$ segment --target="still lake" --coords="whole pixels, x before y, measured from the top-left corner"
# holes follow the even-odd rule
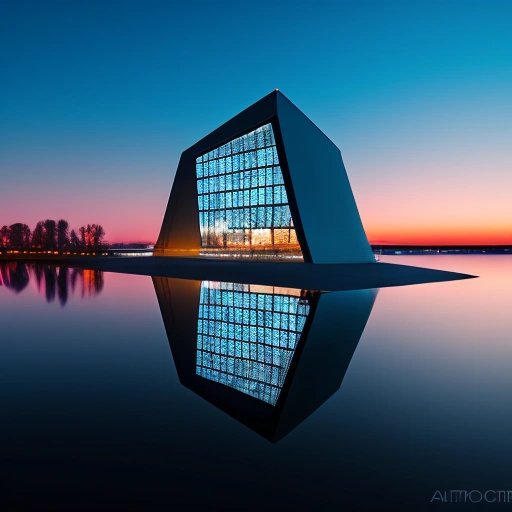
[[[512,256],[383,256],[382,261],[456,271],[481,276],[475,279],[389,288],[328,293],[226,283],[188,281],[8,263],[0,263],[0,403],[1,510],[219,510],[335,510],[350,509],[429,510],[443,505],[430,502],[436,490],[503,490],[512,489]]]

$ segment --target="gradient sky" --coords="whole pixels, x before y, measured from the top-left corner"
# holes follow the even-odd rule
[[[181,151],[277,86],[340,147],[368,236],[372,242],[407,243],[512,243],[512,1],[303,1],[211,2],[46,1],[30,2],[0,0],[0,225],[23,221],[32,227],[40,219],[65,217],[74,227],[89,222],[103,223],[109,241],[156,240]]]

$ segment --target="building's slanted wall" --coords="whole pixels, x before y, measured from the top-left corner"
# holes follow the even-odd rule
[[[338,263],[369,262],[374,261],[373,255],[363,228],[347,175],[342,160],[340,151],[329,138],[284,96],[280,95],[277,103],[279,124],[295,199],[305,237],[312,259],[316,263]]]
[[[174,255],[193,256],[198,254],[200,249],[200,241],[197,198],[197,193],[195,172],[190,172],[194,165],[194,161],[186,152],[182,154],[162,224],[160,234],[155,249],[155,255]]]

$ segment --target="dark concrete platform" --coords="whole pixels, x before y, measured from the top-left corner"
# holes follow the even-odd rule
[[[382,263],[344,264],[316,264],[283,262],[239,261],[198,258],[188,258],[153,256],[148,257],[71,257],[23,258],[24,261],[36,261],[57,265],[64,264],[75,267],[130,274],[203,280],[221,281],[268,285],[325,291],[364,289],[407,285],[465,279],[477,277],[471,275],[397,264]]]

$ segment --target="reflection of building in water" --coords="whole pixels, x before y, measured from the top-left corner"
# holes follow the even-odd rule
[[[309,302],[298,290],[284,289],[275,287],[204,281],[201,286],[198,322],[196,374],[202,377],[228,386],[271,404],[275,405],[283,385],[295,350],[310,310]]]
[[[355,290],[330,293],[218,282],[205,282],[172,278],[152,277],[177,372],[181,383],[206,400],[271,441],[277,441],[303,421],[333,395],[340,386],[372,308],[375,297],[374,290]]]

